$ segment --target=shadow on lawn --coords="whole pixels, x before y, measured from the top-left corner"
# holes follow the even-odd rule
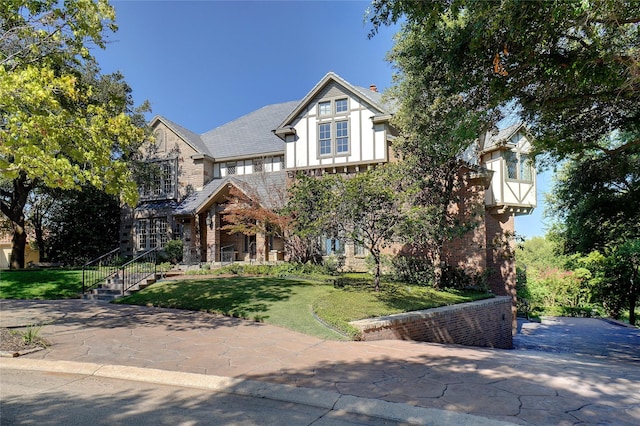
[[[292,295],[294,288],[305,284],[292,280],[269,278],[251,277],[249,278],[220,278],[199,280],[195,279],[161,282],[144,290],[117,301],[118,304],[130,304],[168,308],[174,308],[223,314],[229,316],[253,320],[259,320],[264,319],[270,303],[286,300]]]
[[[14,327],[32,324],[85,328],[141,327],[162,325],[171,330],[183,330],[244,325],[253,326],[261,326],[259,322],[248,322],[239,318],[246,318],[258,320],[265,318],[268,303],[284,300],[290,297],[296,286],[309,285],[297,281],[260,278],[251,278],[243,281],[243,285],[238,285],[238,279],[219,279],[174,281],[150,287],[127,298],[127,303],[109,303],[79,300],[0,300],[0,327]],[[132,305],[145,306],[144,310]],[[228,316],[211,314],[217,312]]]

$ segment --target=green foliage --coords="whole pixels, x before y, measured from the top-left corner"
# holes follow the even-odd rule
[[[119,245],[120,213],[120,205],[117,199],[89,185],[81,190],[51,190],[50,194],[55,200],[47,213],[47,233],[44,240],[46,245],[49,261],[62,263],[68,266],[81,266],[86,262],[112,250]]]
[[[0,271],[0,298],[7,299],[40,299],[51,300],[58,299],[79,298],[82,291],[82,270],[51,269],[23,269],[25,270],[7,271]]]
[[[102,77],[88,49],[91,43],[104,48],[103,30],[116,30],[114,9],[105,1],[68,0],[63,2],[17,0],[3,3],[0,7],[0,104],[2,108],[2,122],[0,129],[0,209],[12,222],[14,241],[10,264],[12,268],[24,268],[24,252],[26,238],[24,212],[29,194],[34,188],[43,187],[77,190],[86,185],[91,185],[113,195],[118,195],[129,204],[135,204],[138,196],[129,161],[146,135],[140,114],[146,107],[136,111],[132,109],[131,91],[119,73]]]
[[[528,123],[536,136],[534,144],[538,151],[560,158],[589,149],[613,129],[635,132],[635,139],[629,140],[629,146],[637,145],[640,104],[640,78],[638,56],[640,33],[640,2],[620,0],[551,2],[507,0],[498,2],[468,0],[423,2],[410,0],[373,0],[368,17],[373,26],[372,34],[381,26],[403,19],[403,25],[389,58],[397,67],[400,92],[409,91],[413,95],[408,103],[401,99],[408,112],[415,111],[417,124],[437,140],[439,130],[443,141],[455,140],[464,143],[492,127],[503,115],[507,106]]]
[[[433,266],[431,262],[422,257],[407,255],[399,255],[391,259],[392,267],[392,276],[395,281],[404,282],[416,285],[429,286],[433,285]]]
[[[167,260],[172,264],[176,264],[182,261],[183,257],[183,241],[180,239],[175,239],[167,242],[163,250],[163,256],[166,256]]]
[[[40,335],[40,333],[42,326],[32,325],[28,325],[25,331],[21,332],[22,339],[25,345],[41,344],[42,346],[46,346],[46,345]]]
[[[448,265],[443,268],[442,282],[443,288],[462,290],[473,290],[481,292],[488,292],[489,288],[488,279],[488,275],[489,271],[471,273],[461,268]]]
[[[557,222],[554,229],[555,238],[562,242],[564,252],[587,254],[593,250],[604,251],[640,235],[640,146],[609,154],[592,151],[568,161],[555,177],[548,209],[554,213]],[[605,139],[600,145],[614,149],[621,146],[620,138]]]

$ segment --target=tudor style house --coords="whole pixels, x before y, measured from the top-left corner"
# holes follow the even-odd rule
[[[141,200],[137,208],[123,211],[121,250],[127,256],[155,247],[162,247],[170,238],[184,241],[184,258],[186,262],[273,261],[285,259],[283,242],[263,235],[249,236],[228,233],[221,229],[224,225],[221,213],[233,186],[268,207],[279,205],[286,195],[287,181],[301,171],[317,175],[325,173],[356,173],[394,160],[391,145],[396,133],[390,123],[394,106],[386,103],[374,85],[367,88],[355,86],[331,72],[321,79],[302,100],[266,106],[203,134],[196,134],[161,116],[155,117],[150,123],[155,136],[155,143],[146,147],[145,154],[152,166],[152,176],[141,189]],[[514,216],[531,212],[536,205],[536,188],[535,173],[528,158],[529,140],[524,125],[514,125],[494,134],[482,135],[465,158],[474,170],[480,170],[467,192],[478,199],[484,199],[483,222],[466,236],[447,247],[448,261],[465,268],[494,271],[492,282],[494,291],[499,294],[515,294],[515,269],[513,260],[501,255],[498,241],[514,230]],[[347,242],[326,238],[322,243],[324,254],[336,253],[345,257],[347,267],[357,268],[365,257],[362,248]]]

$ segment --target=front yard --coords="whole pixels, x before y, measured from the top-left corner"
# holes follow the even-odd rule
[[[449,291],[436,291],[429,287],[411,286],[400,283],[383,283],[381,292],[377,293],[372,290],[371,279],[364,275],[356,279],[337,279],[341,284],[335,287],[333,282],[337,277],[330,278],[314,276],[304,277],[247,276],[238,275],[230,277],[210,277],[184,276],[177,280],[161,281],[137,293],[116,301],[120,303],[203,311],[269,323],[325,339],[345,340],[354,337],[356,330],[349,326],[350,321],[465,302],[490,297],[488,293]],[[0,272],[0,299],[54,299],[77,298],[81,296],[82,280],[82,270],[23,270]]]

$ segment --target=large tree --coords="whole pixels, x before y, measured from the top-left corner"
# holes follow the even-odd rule
[[[595,286],[600,299],[614,316],[618,315],[622,306],[629,309],[631,321],[635,322],[635,308],[640,298],[640,283],[638,279],[638,261],[640,246],[640,146],[628,145],[629,134],[617,134],[601,141],[602,148],[584,152],[567,161],[557,175],[549,198],[549,208],[556,220],[551,234],[561,243],[565,252],[587,255],[593,251],[601,252],[608,259],[601,268],[605,277]],[[625,150],[618,150],[619,146],[628,146]]]
[[[627,151],[640,143],[640,2],[620,0],[519,1],[451,0],[374,0],[368,16],[373,26],[372,35],[381,26],[405,19],[389,58],[397,67],[396,84],[402,94],[412,87],[415,99],[400,98],[401,109],[414,114],[415,128],[428,127],[436,120],[443,124],[442,143],[452,138],[463,143],[494,126],[508,110],[526,121],[535,136],[534,148],[559,159],[591,149],[612,151],[598,142],[613,129],[633,135],[625,144],[615,147],[614,151]]]
[[[12,268],[24,268],[25,230],[25,207],[30,191],[39,186],[66,189],[80,189],[82,185],[92,185],[111,194],[118,194],[128,203],[136,203],[137,192],[127,160],[146,135],[138,120],[132,118],[130,92],[120,76],[100,77],[88,49],[93,45],[104,47],[104,31],[116,29],[114,11],[106,0],[87,1],[69,0],[62,3],[50,0],[11,0],[0,5],[0,172],[0,209],[13,224],[13,249],[10,262]]]

